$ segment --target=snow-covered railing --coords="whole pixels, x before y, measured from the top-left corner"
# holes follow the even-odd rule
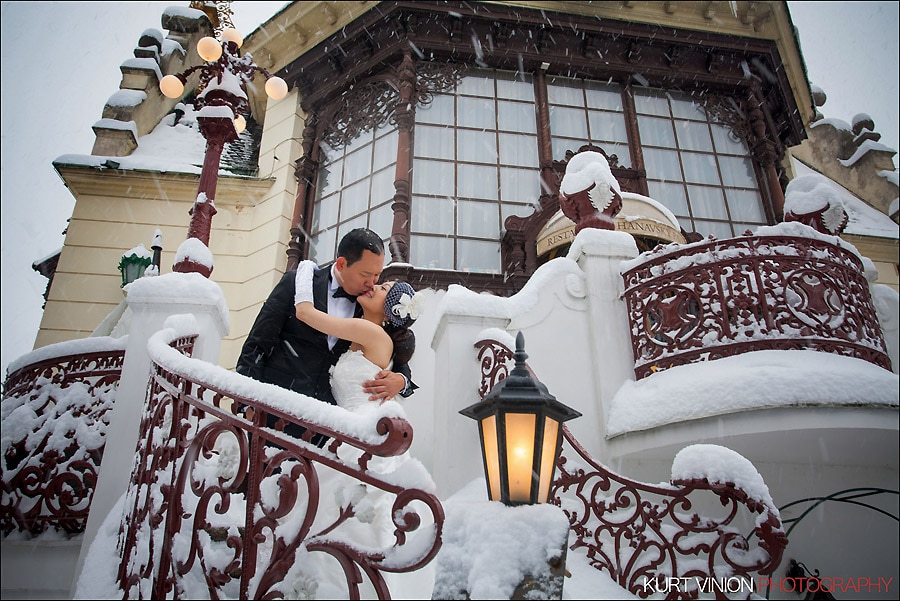
[[[105,443],[107,412],[113,407],[124,356],[124,338],[97,337],[51,345],[25,355],[12,365],[13,370],[5,382],[2,409],[2,496],[0,500],[0,530],[3,536],[26,538],[43,535],[58,539],[82,533],[85,528]]]
[[[361,584],[385,600],[391,595],[383,573],[415,571],[433,559],[440,547],[444,514],[428,472],[411,457],[398,470],[383,469],[408,449],[413,433],[398,404],[388,401],[366,415],[353,413],[186,356],[171,347],[170,342],[185,337],[170,326],[153,336],[149,346],[152,368],[132,480],[127,492],[119,543],[122,555],[117,578],[125,598],[315,598],[316,588],[321,596],[326,574],[351,598],[359,598]],[[297,438],[284,431],[293,425],[306,430]],[[266,427],[268,414],[278,418],[274,427]],[[248,418],[243,408],[252,408],[252,419]]]
[[[674,457],[671,484],[646,484],[618,475],[590,457],[564,425],[563,430],[563,449],[557,465],[559,472],[551,487],[551,502],[561,507],[568,517],[576,541],[570,549],[584,549],[591,566],[606,573],[619,585],[643,599],[663,591],[666,599],[696,598],[702,594],[720,599],[752,597],[778,566],[788,541],[781,524],[780,515],[758,473],[746,459],[726,448],[713,445],[693,445]],[[759,545],[754,547],[742,533],[741,527],[750,523]],[[721,468],[721,473],[707,473]]]
[[[759,350],[809,349],[863,359],[889,370],[891,365],[860,257],[833,235],[834,244],[821,236],[761,235],[757,234],[680,246],[668,245],[624,264],[625,298],[631,330],[636,380],[662,369]],[[815,234],[811,228],[797,224],[787,224],[795,229],[800,228]]]
[[[779,512],[760,476],[750,462],[731,450],[713,445],[693,445],[675,456],[670,484],[648,484],[622,477],[591,457],[564,425],[563,440],[555,478],[550,491],[550,502],[560,506],[568,518],[575,540],[570,550],[583,549],[591,566],[608,574],[618,584],[641,598],[652,596],[670,599],[713,597],[718,599],[750,597],[761,588],[752,575],[770,576],[778,566],[787,543]],[[480,397],[508,375],[512,351],[503,343],[490,338],[475,343],[481,368]],[[753,548],[742,532],[750,527],[759,544]]]

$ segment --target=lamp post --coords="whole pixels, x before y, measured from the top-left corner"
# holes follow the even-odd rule
[[[547,502],[561,443],[562,422],[578,417],[582,414],[556,400],[542,383],[533,377],[525,363],[528,355],[524,352],[524,336],[520,331],[516,338],[515,367],[507,377],[495,385],[483,400],[459,412],[478,421],[488,493],[491,501],[501,501],[508,506]]]
[[[251,55],[239,56],[239,49],[244,39],[234,28],[227,28],[221,33],[222,41],[207,36],[198,41],[197,50],[204,63],[190,68],[180,73],[163,77],[160,83],[161,93],[170,98],[181,98],[188,76],[199,72],[199,92],[194,104],[199,109],[198,120],[200,131],[207,143],[196,200],[190,212],[191,216],[187,239],[178,249],[173,272],[197,272],[207,277],[212,273],[212,262],[208,247],[212,217],[217,213],[214,204],[220,158],[225,144],[236,140],[247,124],[244,115],[249,109],[245,87],[258,72],[266,77],[265,91],[271,99],[280,100],[286,96],[288,88],[283,79],[272,75],[254,63]]]

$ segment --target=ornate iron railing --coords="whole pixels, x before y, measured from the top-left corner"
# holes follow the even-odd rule
[[[355,436],[341,429],[342,419],[322,419],[330,412],[352,422],[353,413],[315,401],[307,420],[284,408],[310,399],[189,358],[160,343],[163,350],[154,356],[135,467],[127,494],[119,544],[123,554],[117,577],[125,598],[277,598],[315,595],[316,582],[303,567],[331,562],[331,574],[342,580],[350,599],[359,598],[361,585],[372,588],[380,599],[391,598],[384,573],[413,571],[432,561],[440,547],[444,513],[437,496],[415,483],[432,480],[418,462],[410,459],[403,467],[403,476],[383,468],[409,448],[413,434],[408,421],[385,410],[383,417],[354,416],[370,426],[370,434]],[[372,535],[376,524],[361,524],[380,515],[393,532],[389,537],[360,543],[359,528]],[[373,518],[369,511],[381,502],[391,508]],[[336,499],[322,498],[323,486],[336,489]],[[305,429],[298,438],[284,431],[297,425]],[[248,396],[263,388],[266,401]],[[278,418],[273,427],[266,427],[268,415]],[[246,417],[243,407],[252,409],[252,420]]]
[[[710,482],[706,479],[673,480],[670,485],[653,485],[632,480],[615,473],[590,457],[564,425],[563,432],[563,451],[557,464],[558,474],[551,488],[551,501],[562,508],[568,517],[576,541],[570,549],[584,548],[590,565],[607,574],[622,587],[643,599],[663,591],[666,599],[697,599],[700,593],[711,593],[718,599],[734,598],[734,592],[749,599],[760,587],[752,575],[769,576],[778,567],[787,541],[777,509],[770,507],[731,482]],[[744,521],[755,516],[754,532],[759,542],[754,547],[741,532]],[[716,505],[718,510],[713,518],[709,516]],[[716,502],[704,497],[713,494]],[[574,453],[567,452],[567,444]]]
[[[575,540],[570,549],[584,549],[590,565],[606,573],[623,588],[642,598],[664,594],[664,599],[695,599],[704,592],[718,599],[735,598],[735,593],[750,598],[758,588],[752,577],[754,573],[764,576],[772,574],[779,564],[787,541],[777,509],[755,498],[731,482],[710,482],[705,479],[674,480],[669,484],[647,484],[623,477],[593,459],[564,425],[562,447],[550,496],[551,502],[561,507],[569,520]],[[481,397],[508,374],[508,362],[513,353],[504,344],[494,340],[481,340],[475,344],[482,367]],[[755,548],[741,532],[747,522],[754,523],[753,533],[759,542]],[[740,579],[739,591],[733,586],[734,578]]]
[[[890,370],[891,365],[861,260],[852,252],[822,239],[794,236],[746,235],[733,239],[715,240],[678,247],[661,247],[645,256],[640,264],[624,272],[625,298],[630,322],[636,379],[641,379],[661,369],[759,350],[809,349],[860,358]]]
[[[5,537],[11,535],[31,537],[46,533],[64,537],[82,533],[85,528],[105,443],[107,412],[113,407],[124,356],[122,339],[98,339],[88,347],[95,349],[104,345],[115,347],[108,350],[53,356],[24,366],[14,371],[6,380],[2,405],[2,497],[0,501],[0,530]],[[71,346],[60,342],[60,348]]]

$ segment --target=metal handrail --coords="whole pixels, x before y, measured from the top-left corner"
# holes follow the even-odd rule
[[[674,480],[668,484],[653,485],[626,478],[593,459],[564,424],[562,448],[557,464],[557,474],[551,487],[550,502],[561,507],[569,520],[575,540],[570,549],[584,549],[591,566],[606,573],[619,585],[643,599],[660,591],[658,585],[676,579],[694,588],[687,590],[665,588],[665,599],[695,598],[703,579],[741,578],[746,591],[753,590],[752,574],[769,575],[777,568],[787,543],[778,511],[731,482],[710,482],[705,479]],[[497,383],[508,375],[513,354],[505,344],[492,339],[484,339],[475,343],[481,368],[480,394],[482,398]],[[752,549],[748,538],[741,535],[738,526],[749,518],[755,523],[753,533],[759,540],[758,549]],[[713,585],[707,590],[722,599],[728,598],[727,587]],[[718,508],[716,518],[693,507]],[[712,503],[702,503],[711,495],[716,500]]]
[[[202,594],[211,598],[266,598],[297,594],[297,587],[312,585],[303,568],[313,556],[332,558],[351,598],[358,598],[361,583],[372,587],[381,599],[391,598],[384,572],[410,572],[433,560],[440,547],[444,512],[433,491],[407,485],[409,465],[404,467],[404,479],[378,467],[379,457],[398,458],[410,445],[413,431],[405,418],[387,415],[377,420],[370,437],[360,438],[314,417],[300,417],[275,401],[247,396],[252,380],[170,350],[154,357],[135,468],[126,498],[126,512],[119,543],[123,555],[117,576],[124,597],[185,598]],[[360,546],[349,534],[366,500],[388,496],[393,537],[374,546]],[[351,493],[337,508],[321,496],[322,484],[330,478],[342,478]],[[299,404],[312,401],[329,410],[346,412],[285,390],[279,391]],[[296,438],[285,430],[300,426],[304,432]],[[267,426],[269,414],[277,419],[273,427]],[[244,408],[253,409],[253,419],[247,419]],[[197,377],[211,369],[213,377]],[[313,441],[328,439],[321,448]],[[220,386],[215,376],[228,383]]]
[[[120,341],[115,341],[113,349],[62,355],[35,361],[16,370],[7,377],[3,395],[4,437],[2,451],[2,499],[0,503],[0,530],[3,536],[17,535],[29,538],[49,533],[56,537],[69,537],[84,533],[103,453],[109,412],[113,405],[124,359]],[[12,420],[21,431],[11,431]],[[102,346],[106,340],[97,340],[93,346]]]

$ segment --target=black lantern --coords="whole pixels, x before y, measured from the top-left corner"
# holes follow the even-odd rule
[[[560,448],[563,422],[580,416],[580,413],[557,401],[542,383],[533,377],[525,363],[528,356],[524,350],[524,336],[520,331],[516,338],[515,367],[507,377],[496,384],[483,400],[459,412],[478,421],[489,499],[511,505],[542,503],[547,501]]]

